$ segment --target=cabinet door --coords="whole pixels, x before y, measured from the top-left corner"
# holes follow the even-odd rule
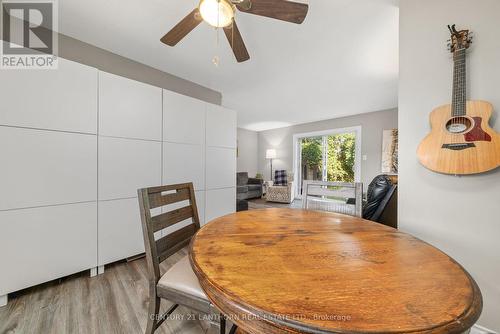
[[[6,211],[0,212],[0,267],[2,271],[0,278],[0,296],[5,294],[79,272],[97,266],[97,206],[94,202]]]
[[[144,242],[138,201],[136,198],[104,201],[99,202],[98,248],[99,252],[98,257],[98,261],[99,265],[104,265],[119,260],[139,254],[144,252]]]
[[[163,184],[176,184],[189,182],[193,182],[195,190],[204,190],[205,186],[205,175],[204,148],[200,145],[192,145],[168,143],[164,142],[163,145]]]
[[[99,71],[99,135],[140,139],[155,140],[161,141],[162,111],[162,90],[156,87],[122,77]]]
[[[97,183],[97,136],[90,135],[18,128],[0,127],[0,151],[2,155],[2,163],[0,163],[0,210],[90,201],[96,201]]]
[[[236,113],[233,111],[225,108],[210,104],[207,105],[206,132],[206,145],[209,146],[225,147],[230,148],[236,148],[237,128],[237,120]]]
[[[104,200],[137,197],[137,189],[153,186],[157,186],[161,184],[161,142],[117,138],[99,137],[99,200]]]
[[[236,211],[236,188],[226,188],[228,189],[207,190],[205,196],[206,194],[205,217],[205,223],[208,223],[212,220],[219,217],[232,213]]]
[[[204,145],[205,141],[205,121],[206,103],[189,97],[165,90],[163,90],[163,140],[167,142]]]
[[[201,226],[205,225],[206,221],[205,223],[205,191],[196,191],[195,193],[198,211],[199,218],[200,220],[200,224]]]
[[[0,124],[6,125],[96,134],[97,130],[97,70],[93,68],[74,62],[59,58],[58,63],[58,68],[53,70],[8,70],[2,71],[0,83],[0,98],[2,105],[0,116]]]
[[[213,189],[235,187],[236,185],[236,150],[232,149],[215,147],[206,147],[206,189]]]

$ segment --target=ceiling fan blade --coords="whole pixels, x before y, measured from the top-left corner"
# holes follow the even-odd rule
[[[224,31],[227,38],[235,56],[238,62],[242,62],[246,61],[250,59],[248,52],[241,35],[235,21],[233,19],[233,23],[227,27],[224,28]]]
[[[162,42],[170,46],[174,46],[180,41],[189,33],[201,23],[202,19],[198,8],[196,8],[182,20],[173,28],[165,35],[161,38],[161,42]]]
[[[248,0],[248,2],[236,5],[239,10],[246,13],[268,17],[293,23],[300,24],[305,20],[309,8],[308,4],[294,2],[283,0]]]

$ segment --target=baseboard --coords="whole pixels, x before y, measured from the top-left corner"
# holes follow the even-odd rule
[[[496,332],[486,328],[479,325],[474,325],[471,330],[470,333],[471,334],[499,334]]]

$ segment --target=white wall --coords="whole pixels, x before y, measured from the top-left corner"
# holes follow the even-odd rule
[[[250,177],[255,177],[256,173],[258,173],[258,163],[259,159],[258,154],[258,132],[248,130],[240,128],[238,128],[237,133],[238,146],[237,169],[238,172],[248,172]]]
[[[500,196],[500,170],[477,176],[458,177],[436,174],[425,169],[417,161],[416,150],[419,143],[429,131],[428,116],[433,108],[451,102],[452,66],[451,56],[446,49],[446,41],[449,37],[446,24],[456,23],[458,27],[474,30],[476,39],[469,54],[469,98],[491,101],[496,108],[500,108],[500,93],[498,81],[500,74],[500,0],[401,0],[400,5],[400,62],[399,123],[400,135],[399,224],[400,228],[438,247],[456,259],[469,271],[479,284],[484,298],[484,308],[479,324],[500,332],[500,214],[498,207]],[[500,130],[500,122],[494,122],[495,129]]]
[[[334,119],[304,124],[278,129],[259,132],[259,172],[263,173],[265,180],[270,179],[270,167],[269,160],[265,160],[265,153],[267,149],[273,148],[277,150],[277,159],[273,159],[273,170],[280,169],[293,170],[293,136],[294,134],[358,126],[362,126],[362,155],[366,155],[367,160],[361,162],[361,178],[366,187],[376,175],[381,174],[382,138],[384,129],[393,129],[398,127],[398,114],[397,109],[387,110]]]

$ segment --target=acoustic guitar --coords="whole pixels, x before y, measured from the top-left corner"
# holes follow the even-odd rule
[[[430,114],[430,121],[432,129],[431,133],[423,140],[418,148],[417,154],[420,161],[425,167],[433,171],[446,174],[462,175],[475,174],[492,170],[500,166],[500,137],[488,124],[493,111],[492,105],[484,101],[467,101],[466,62],[467,51],[472,43],[472,39],[469,30],[457,31],[454,25],[449,27],[451,34],[449,48],[453,55],[454,64],[453,79],[453,89],[452,104],[439,107]]]

